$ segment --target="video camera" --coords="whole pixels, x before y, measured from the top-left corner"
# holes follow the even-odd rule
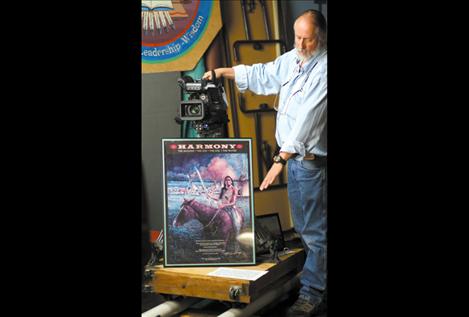
[[[184,92],[189,94],[188,100],[180,102],[179,115],[176,120],[179,124],[183,121],[191,121],[192,127],[203,137],[226,137],[226,124],[228,121],[226,95],[222,84],[216,79],[214,71],[212,69],[212,80],[204,80],[206,79],[195,80],[189,76],[178,79],[178,83]]]

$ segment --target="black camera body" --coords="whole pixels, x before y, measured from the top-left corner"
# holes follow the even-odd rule
[[[188,100],[180,101],[179,113],[179,117],[175,120],[180,122],[189,120],[191,125],[201,137],[226,137],[226,125],[228,121],[226,95],[222,84],[215,79],[214,73],[212,73],[213,80],[195,80],[188,76],[178,79],[178,83],[184,92],[189,94]]]

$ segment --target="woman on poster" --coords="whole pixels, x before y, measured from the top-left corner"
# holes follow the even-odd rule
[[[226,176],[224,179],[224,184],[222,188],[218,197],[213,196],[208,192],[206,196],[210,199],[210,198],[218,202],[218,208],[225,210],[230,217],[236,231],[236,236],[238,236],[241,228],[241,223],[242,221],[239,216],[236,210],[236,202],[237,198],[238,190],[234,185],[234,182],[231,176]]]

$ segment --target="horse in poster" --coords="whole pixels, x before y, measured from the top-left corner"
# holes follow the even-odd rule
[[[194,199],[184,199],[177,214],[172,223],[175,228],[183,225],[189,221],[194,219],[198,221],[203,225],[204,237],[208,240],[212,239],[219,240],[224,240],[224,250],[227,251],[227,247],[234,244],[234,250],[237,251],[236,237],[237,233],[236,226],[233,219],[225,208],[216,208],[199,202]],[[242,209],[236,206],[232,209],[237,213],[237,218],[240,221],[239,228],[242,228],[244,221],[244,213]]]

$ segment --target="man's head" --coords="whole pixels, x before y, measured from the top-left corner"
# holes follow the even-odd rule
[[[294,24],[295,42],[295,47],[297,50],[299,57],[305,59],[309,59],[315,53],[317,49],[322,49],[327,47],[327,24],[325,19],[321,12],[311,9],[310,9],[303,12],[296,20]]]

